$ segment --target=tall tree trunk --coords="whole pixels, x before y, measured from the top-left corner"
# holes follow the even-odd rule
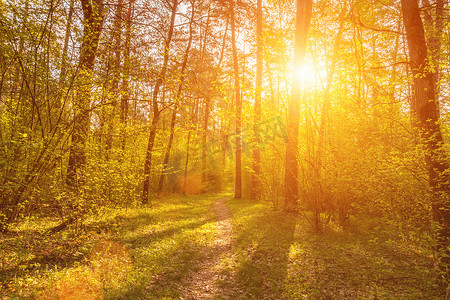
[[[206,185],[206,172],[207,166],[206,162],[207,150],[207,141],[208,125],[210,114],[211,99],[207,95],[204,100],[204,117],[203,121],[202,140],[201,168],[202,170],[201,178],[202,188],[203,191]],[[201,42],[200,46],[201,52],[201,57],[206,59],[207,43],[208,34],[210,23],[210,12],[208,8],[208,11],[203,38],[200,37]]]
[[[428,36],[427,41],[429,52],[429,59],[434,69],[433,76],[435,87],[435,91],[437,102],[438,107],[440,108],[439,100],[440,90],[440,71],[439,64],[441,53],[442,40],[442,36],[444,25],[444,18],[446,17],[445,4],[449,1],[445,0],[436,0],[435,5],[435,9],[434,18],[431,10],[432,6],[429,0],[422,0],[423,5],[428,8],[425,15],[426,30],[428,31]]]
[[[300,110],[301,84],[301,79],[295,70],[304,64],[305,58],[307,35],[310,23],[312,11],[312,0],[297,0],[296,24],[295,37],[294,67],[292,89],[291,96],[288,103],[288,112],[287,129],[288,139],[286,151],[285,172],[285,194],[284,211],[289,212],[297,212],[297,207],[299,194],[298,181],[298,137]]]
[[[84,19],[84,25],[83,38],[80,55],[80,72],[78,78],[78,83],[77,98],[74,104],[75,112],[72,133],[72,141],[70,149],[66,180],[69,186],[75,187],[82,178],[82,169],[86,162],[86,145],[89,128],[90,113],[89,115],[91,92],[92,76],[103,20],[103,0],[81,0]]]
[[[28,25],[29,7],[29,0],[25,1],[25,5],[22,23],[21,29],[21,33],[19,36],[19,44],[18,51],[14,54],[16,54],[17,63],[15,71],[14,79],[12,83],[11,92],[11,98],[17,97],[19,84],[20,84],[22,80],[21,77],[21,65],[20,60],[23,60],[23,55],[25,44],[24,32],[26,29]]]
[[[230,15],[231,27],[232,49],[233,58],[234,76],[235,101],[236,109],[236,148],[235,153],[236,159],[235,182],[235,199],[239,199],[242,198],[242,177],[241,156],[242,152],[241,145],[241,132],[242,122],[241,118],[242,114],[242,104],[240,96],[240,86],[239,75],[238,60],[236,42],[235,14],[234,9],[235,1],[230,1]]]
[[[330,95],[331,89],[332,80],[334,75],[341,41],[346,11],[346,1],[344,7],[339,17],[339,25],[337,34],[334,43],[334,47],[329,68],[327,74],[327,80],[324,93],[324,97],[321,109],[320,127],[319,127],[317,163],[319,169],[322,168],[323,153],[325,152],[325,143],[329,122],[331,103]]]
[[[254,109],[255,116],[254,123],[254,127],[261,122],[261,106],[262,90],[263,68],[263,43],[262,20],[262,0],[257,0],[257,12],[256,16],[257,22],[256,34],[257,44],[256,71],[255,99]],[[255,145],[253,151],[253,168],[251,184],[251,198],[254,200],[259,200],[261,196],[261,153],[260,148],[258,142],[260,141],[255,141]]]
[[[125,149],[126,143],[126,129],[128,117],[130,92],[129,85],[130,69],[131,39],[131,35],[132,27],[131,29],[132,19],[133,5],[135,0],[129,0],[127,15],[126,20],[126,34],[125,38],[124,61],[124,67],[122,87],[123,93],[121,100],[121,111],[120,115],[121,129],[121,145],[122,153]]]
[[[205,100],[205,107],[203,125],[202,148],[202,154],[201,158],[202,164],[202,189],[205,189],[207,180],[206,176],[207,164],[207,145],[207,136],[211,111],[213,104],[211,97],[207,96]],[[222,45],[220,53],[219,60],[215,69],[214,76],[212,81],[215,83],[219,74],[223,59],[225,49],[227,32],[228,28],[228,19],[227,17],[223,38]],[[203,49],[202,56],[206,58],[206,53],[207,35],[210,24],[209,11],[208,16],[205,33],[205,36],[203,40]]]
[[[316,168],[316,172],[311,173],[316,178],[315,182],[318,193],[314,198],[318,201],[314,207],[314,222],[317,231],[321,231],[320,220],[320,212],[322,204],[328,192],[323,189],[326,189],[326,184],[323,179],[325,168],[324,158],[327,153],[327,142],[329,131],[331,100],[331,86],[335,71],[342,35],[346,11],[346,1],[345,1],[341,12],[339,16],[339,25],[337,34],[334,43],[334,48],[332,53],[331,62],[327,72],[327,78],[321,110],[320,121],[318,136],[318,141],[316,161],[316,165],[312,167]],[[341,210],[342,214],[339,216],[345,216],[346,211]],[[345,221],[344,219],[340,219],[341,223]]]
[[[205,98],[205,107],[203,123],[202,140],[202,153],[201,157],[202,167],[202,190],[206,185],[206,173],[207,165],[206,161],[207,153],[207,143],[208,123],[210,115],[210,111],[211,99],[209,98]]]
[[[174,131],[176,122],[176,118],[181,97],[182,89],[184,84],[185,78],[185,71],[187,64],[192,41],[193,34],[193,30],[192,28],[194,20],[195,8],[195,0],[193,0],[191,4],[192,6],[191,17],[189,25],[189,37],[188,44],[185,51],[185,55],[183,61],[181,69],[181,75],[175,100],[174,107],[172,114],[170,129],[170,134],[167,147],[166,153],[164,159],[162,172],[160,178],[157,195],[160,196],[162,191],[165,175],[169,161],[171,148],[172,146],[174,135]]]
[[[196,123],[195,110],[196,105],[197,103],[197,99],[194,99],[194,103],[191,107],[191,121],[189,126],[187,139],[186,148],[186,153],[184,171],[184,175],[183,186],[182,191],[183,189],[183,194],[186,194],[187,188],[187,180],[188,172],[189,160],[190,146],[191,136],[192,130],[193,130]]]
[[[275,100],[275,92],[273,78],[270,63],[266,61],[266,66],[269,84],[270,94],[270,108],[275,110],[278,109],[278,105]]]
[[[62,55],[61,68],[60,72],[59,83],[60,89],[64,86],[65,82],[66,75],[67,69],[67,62],[68,56],[67,58],[68,44],[71,30],[72,22],[72,17],[74,10],[74,0],[71,0],[68,14],[66,28],[64,44]]]
[[[432,208],[434,221],[439,225],[437,240],[438,252],[441,264],[446,272],[448,280],[450,274],[449,270],[450,262],[450,250],[448,246],[450,238],[450,215],[449,194],[450,190],[448,174],[449,168],[447,155],[443,146],[443,140],[441,130],[439,123],[439,113],[438,100],[436,99],[434,75],[433,70],[429,67],[427,49],[424,31],[417,0],[401,0],[401,4],[404,24],[409,52],[411,69],[413,74],[413,94],[412,109],[416,117],[417,127],[420,137],[426,148],[425,159],[428,171],[429,183],[433,195],[433,199],[431,204]]]
[[[169,49],[173,34],[176,13],[178,4],[178,0],[174,0],[172,7],[170,28],[169,29],[168,34],[164,48],[164,59],[162,68],[158,77],[154,88],[152,97],[153,111],[153,117],[151,125],[150,132],[144,165],[144,174],[143,191],[142,202],[145,206],[149,201],[149,194],[150,180],[151,164],[152,154],[154,142],[156,136],[157,126],[160,113],[158,105],[158,98],[159,90],[164,80],[166,73],[168,64],[169,56]]]
[[[106,142],[106,159],[108,160],[112,148],[114,127],[115,125],[116,112],[118,104],[119,90],[119,83],[121,75],[121,59],[122,49],[121,45],[122,41],[122,32],[123,4],[123,0],[118,0],[116,7],[116,13],[114,23],[114,27],[112,39],[114,42],[114,56],[113,69],[112,92],[112,111],[107,121],[108,123],[108,130]]]

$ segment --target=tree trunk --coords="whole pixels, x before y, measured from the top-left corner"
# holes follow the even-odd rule
[[[82,180],[82,169],[86,162],[86,145],[89,128],[91,87],[92,81],[92,76],[103,20],[103,0],[94,0],[93,2],[86,0],[81,0],[84,18],[84,25],[83,38],[80,55],[80,72],[78,77],[79,87],[77,91],[77,99],[74,105],[75,114],[72,135],[72,143],[70,149],[66,180],[69,186],[74,187]]]
[[[151,125],[150,132],[144,165],[144,173],[143,192],[142,201],[143,205],[148,204],[149,200],[150,174],[151,170],[151,164],[152,154],[154,142],[156,136],[157,126],[160,113],[158,105],[158,98],[159,90],[164,80],[167,69],[169,57],[169,49],[173,34],[176,13],[178,4],[178,0],[174,0],[173,3],[171,15],[171,21],[166,42],[164,46],[164,60],[162,68],[155,85],[152,96],[153,112],[153,117]]]
[[[183,194],[186,194],[187,188],[187,180],[188,172],[189,160],[190,144],[192,128],[192,124],[190,128],[189,128],[186,146],[186,153],[184,171],[184,175],[183,186],[182,190]]]
[[[261,108],[263,64],[263,43],[262,20],[262,0],[257,0],[257,13],[256,17],[257,21],[257,28],[256,32],[257,46],[256,69],[255,101],[254,108],[255,112],[254,127],[261,122]],[[261,180],[260,176],[261,170],[261,153],[258,141],[255,141],[255,145],[253,151],[253,168],[251,184],[251,198],[254,200],[259,200],[261,197]]]
[[[300,110],[301,86],[301,79],[295,70],[304,64],[305,58],[307,36],[312,12],[312,0],[297,0],[296,26],[295,35],[294,69],[293,76],[293,82],[291,96],[288,103],[288,114],[287,127],[288,141],[286,150],[285,173],[285,194],[284,211],[289,212],[296,212],[299,194],[298,183],[298,137]]]
[[[417,128],[422,142],[426,148],[425,159],[428,171],[429,181],[433,199],[431,204],[432,208],[434,221],[439,225],[437,236],[437,247],[441,265],[449,278],[450,252],[448,246],[450,235],[450,215],[449,194],[450,188],[448,174],[449,168],[447,155],[443,146],[443,141],[441,129],[439,123],[439,111],[438,100],[436,99],[434,74],[432,69],[429,65],[424,31],[417,0],[401,0],[401,4],[404,24],[409,52],[411,69],[413,74],[413,94],[412,109],[416,118]]]
[[[17,58],[17,64],[16,66],[14,78],[12,82],[11,93],[11,98],[13,98],[17,97],[19,84],[20,84],[22,80],[21,71],[21,64],[20,60],[23,60],[23,55],[25,44],[25,39],[23,34],[22,32],[19,36],[19,45],[17,53],[16,52]],[[21,32],[25,31],[28,25],[29,7],[29,0],[25,1],[25,5],[23,19],[22,21]]]
[[[193,33],[192,27],[194,19],[195,9],[195,1],[191,2],[192,8],[191,17],[189,27],[189,38],[184,57],[181,69],[181,75],[178,87],[178,90],[175,99],[174,108],[172,114],[170,129],[170,134],[167,147],[166,153],[164,159],[162,172],[160,178],[157,195],[160,196],[161,194],[164,182],[165,174],[166,169],[169,162],[170,154],[174,136],[174,132],[179,104],[181,98],[181,94],[185,79],[185,71],[187,64],[190,50],[192,41]]]
[[[332,54],[331,63],[327,73],[327,80],[324,93],[324,97],[321,109],[321,114],[319,132],[318,143],[317,166],[319,169],[322,168],[323,159],[323,155],[325,151],[326,139],[327,131],[330,120],[329,121],[330,115],[329,111],[331,106],[331,101],[330,96],[332,80],[334,75],[340,46],[346,12],[345,3],[342,11],[339,17],[339,25],[337,34],[335,39],[333,52]]]
[[[116,13],[114,23],[114,28],[112,36],[112,40],[114,40],[114,56],[113,69],[112,92],[112,111],[107,121],[108,125],[108,130],[106,142],[106,159],[109,160],[109,158],[113,143],[113,136],[115,124],[116,110],[117,110],[119,94],[119,83],[121,75],[121,59],[122,49],[121,45],[122,41],[122,36],[123,0],[118,0],[116,7]]]
[[[432,7],[429,0],[422,0],[423,6],[427,7],[429,8],[425,11],[425,15],[424,19],[426,24],[426,31],[428,31],[428,36],[427,41],[429,52],[429,59],[434,69],[433,76],[435,87],[435,91],[437,102],[438,107],[440,108],[439,100],[440,90],[440,74],[439,63],[441,54],[442,36],[444,26],[445,10],[445,5],[448,0],[436,0],[435,5],[435,12],[434,17],[430,11]]]
[[[62,55],[61,69],[60,72],[59,83],[60,89],[65,85],[65,81],[67,68],[67,59],[68,44],[71,30],[72,22],[72,17],[74,10],[74,0],[71,0],[70,3],[69,12],[68,14],[66,27],[64,45]]]
[[[320,121],[318,136],[318,141],[316,163],[313,167],[317,170],[311,173],[315,179],[314,183],[317,189],[317,193],[315,195],[316,202],[314,208],[314,223],[317,231],[321,231],[320,220],[320,213],[323,202],[328,191],[326,191],[326,182],[324,182],[323,178],[325,167],[324,159],[327,152],[327,142],[329,131],[331,100],[331,87],[332,81],[335,71],[341,40],[347,7],[346,9],[347,2],[345,2],[339,17],[339,25],[337,34],[334,43],[330,66],[327,72],[327,78],[321,110]]]
[[[202,149],[202,154],[201,158],[202,166],[202,187],[203,189],[206,185],[206,173],[207,165],[206,167],[207,147],[207,143],[208,123],[210,114],[210,110],[211,100],[207,97],[205,100],[205,107],[203,124]]]
[[[238,60],[236,44],[236,31],[235,24],[234,5],[235,5],[233,0],[230,4],[230,9],[231,31],[232,43],[233,65],[234,69],[235,93],[236,115],[236,147],[235,154],[236,158],[235,191],[235,199],[239,199],[242,198],[242,178],[241,155],[242,151],[241,146],[241,132],[242,122],[241,118],[242,112],[242,104],[240,96],[240,88],[239,75]]]
[[[124,55],[124,65],[123,80],[122,85],[123,95],[121,99],[121,111],[120,115],[121,129],[121,145],[122,153],[125,149],[126,143],[126,129],[128,116],[130,91],[129,87],[130,65],[131,41],[131,30],[132,16],[134,0],[129,0],[129,3],[126,20],[126,31]]]

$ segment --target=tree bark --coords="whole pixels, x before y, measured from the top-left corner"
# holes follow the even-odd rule
[[[117,98],[121,97],[120,96],[119,91],[119,85],[121,74],[121,67],[122,45],[121,47],[122,39],[122,29],[123,7],[123,0],[118,0],[116,7],[116,13],[114,23],[114,27],[112,39],[114,42],[114,58],[113,67],[112,94],[112,111],[107,121],[108,123],[108,130],[106,142],[106,159],[109,160],[109,155],[111,151],[113,144],[113,136],[115,124],[116,110],[117,110],[118,102]]]
[[[432,7],[429,0],[423,0],[422,2],[424,6],[428,8],[425,13],[424,19],[426,24],[426,31],[428,31],[428,36],[427,41],[429,52],[429,59],[434,69],[433,76],[435,87],[435,92],[438,106],[440,112],[439,94],[440,96],[440,71],[439,64],[441,53],[442,39],[442,35],[444,27],[445,11],[445,4],[449,1],[445,0],[436,0],[435,5],[435,12],[434,17],[430,11]]]
[[[263,43],[262,20],[262,0],[257,0],[257,12],[256,17],[257,25],[256,34],[257,46],[256,69],[255,101],[254,108],[255,117],[254,120],[254,127],[261,122],[261,106],[262,90],[263,68]],[[254,200],[259,200],[261,197],[261,153],[260,148],[258,142],[260,141],[255,140],[255,145],[253,151],[253,169],[251,183],[251,198]]]
[[[330,113],[331,101],[330,96],[332,80],[334,75],[341,41],[346,11],[346,8],[344,7],[339,17],[339,25],[337,34],[334,43],[334,47],[331,59],[331,63],[327,73],[327,79],[324,93],[324,97],[321,109],[321,114],[319,131],[318,142],[317,166],[319,169],[322,168],[323,153],[325,152],[326,139],[327,131],[330,120]]]
[[[22,81],[21,70],[21,65],[20,60],[23,60],[23,55],[25,44],[25,39],[23,34],[21,33],[19,36],[19,45],[17,53],[16,51],[17,61],[17,65],[16,65],[14,78],[12,83],[11,92],[11,98],[15,98],[23,92],[18,93],[18,88]],[[25,3],[23,18],[22,22],[21,31],[25,31],[28,25],[29,9],[29,1],[27,0]]]
[[[297,207],[299,194],[298,181],[298,137],[300,110],[301,87],[302,81],[295,70],[304,64],[305,58],[307,35],[310,23],[312,11],[312,0],[297,0],[296,24],[295,37],[294,67],[293,78],[293,82],[291,96],[288,103],[288,112],[287,129],[288,139],[286,151],[285,172],[285,194],[284,211],[289,212],[297,212]]]
[[[164,159],[162,172],[160,178],[157,195],[159,197],[161,194],[164,182],[165,174],[166,169],[169,162],[170,154],[171,149],[174,137],[174,132],[179,104],[181,98],[181,94],[185,79],[185,71],[187,64],[193,36],[193,25],[195,10],[195,0],[191,4],[192,6],[191,17],[189,25],[189,37],[188,44],[186,47],[185,54],[182,65],[181,70],[181,75],[175,100],[174,107],[172,114],[170,129],[170,134],[167,147],[166,153]]]
[[[441,265],[449,278],[450,252],[448,245],[450,238],[450,215],[449,194],[450,188],[448,174],[449,168],[447,155],[443,146],[443,139],[441,129],[439,123],[439,108],[435,90],[434,70],[430,68],[424,31],[417,0],[401,0],[401,4],[410,60],[411,69],[413,74],[413,94],[412,109],[416,118],[417,128],[420,138],[426,149],[425,155],[425,159],[428,171],[429,183],[433,198],[431,203],[434,221],[439,225],[437,236],[437,249]]]
[[[62,55],[61,69],[60,72],[59,83],[60,89],[64,86],[65,82],[67,67],[67,59],[68,44],[71,30],[72,22],[72,17],[74,10],[74,0],[71,0],[70,3],[66,27],[64,45]]]
[[[236,111],[236,128],[235,132],[236,136],[236,145],[235,154],[236,158],[235,179],[235,199],[242,199],[242,176],[241,155],[242,151],[241,147],[241,132],[242,122],[241,118],[242,114],[242,104],[240,96],[240,86],[239,75],[238,60],[236,42],[236,33],[234,5],[235,5],[234,1],[230,1],[230,15],[231,27],[232,49],[233,60],[234,78],[235,99]]]
[[[131,35],[132,27],[131,29],[132,20],[132,16],[134,0],[129,0],[126,22],[125,46],[124,53],[124,67],[122,87],[123,94],[121,100],[121,111],[120,115],[121,129],[121,145],[122,153],[125,149],[126,143],[126,130],[128,117],[130,92],[129,85],[130,69],[131,39]]]
[[[203,123],[202,140],[202,154],[201,158],[202,166],[202,188],[205,188],[206,184],[206,173],[207,165],[206,161],[207,153],[207,141],[208,125],[210,114],[210,110],[211,100],[210,98],[206,98],[204,99],[205,103],[205,107]]]
[[[169,56],[169,49],[173,35],[175,19],[178,4],[178,0],[174,0],[172,7],[170,28],[169,29],[167,38],[164,47],[164,60],[162,68],[155,85],[152,96],[153,113],[153,117],[151,125],[149,138],[147,147],[146,156],[144,164],[144,176],[143,189],[142,204],[148,204],[149,200],[150,175],[151,169],[151,164],[152,154],[157,128],[160,113],[158,105],[158,98],[159,90],[164,80],[166,73],[168,64]]]
[[[188,128],[188,133],[186,145],[186,154],[184,168],[184,177],[182,190],[183,194],[186,194],[187,188],[187,181],[189,162],[190,145],[191,137],[191,133],[193,129],[193,125],[191,124],[189,130]]]
[[[90,104],[92,76],[103,20],[103,0],[81,0],[84,19],[84,25],[83,38],[79,60],[80,70],[78,81],[77,99],[74,105],[75,112],[72,133],[72,143],[70,148],[66,182],[69,186],[74,187],[78,185],[82,180],[83,175],[82,170],[86,162],[86,145],[89,128],[90,116]]]

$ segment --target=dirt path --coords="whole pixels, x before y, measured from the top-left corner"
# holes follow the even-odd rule
[[[226,199],[222,198],[215,201],[214,206],[217,221],[218,235],[215,241],[213,249],[214,249],[207,260],[201,262],[198,272],[190,274],[187,279],[187,283],[185,288],[183,291],[183,299],[213,299],[218,298],[227,299],[225,291],[217,285],[217,281],[226,279],[220,277],[220,269],[219,262],[226,256],[231,255],[232,235],[231,213],[225,203]]]

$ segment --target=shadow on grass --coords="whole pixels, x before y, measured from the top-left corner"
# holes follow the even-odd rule
[[[133,259],[133,271],[120,289],[107,291],[106,299],[169,299],[181,297],[181,280],[198,265],[199,261],[205,259],[208,254],[213,252],[212,245],[206,242],[211,237],[211,226],[215,219],[210,211],[209,203],[198,202],[181,208],[158,212],[156,219],[148,222],[142,222],[137,218],[138,224],[129,224],[123,227],[123,233],[129,233],[117,240],[127,245],[130,249]]]
[[[273,211],[266,206],[249,202],[239,203],[234,200],[229,202],[233,212],[236,236],[234,253],[236,257],[236,275],[234,283],[243,293],[233,295],[232,299],[441,299],[437,290],[436,280],[437,275],[432,258],[427,252],[392,236],[390,238],[379,233],[345,232],[330,227],[322,234],[316,233],[306,217],[297,217]]]
[[[85,223],[82,234],[74,234],[71,225],[65,230],[52,235],[48,235],[45,230],[29,229],[12,231],[6,235],[5,242],[2,243],[0,250],[15,256],[15,262],[6,267],[3,265],[0,273],[0,283],[5,285],[15,279],[43,271],[48,270],[71,268],[86,259],[86,255],[89,253],[86,248],[86,243],[90,244],[94,244],[96,239],[100,239],[104,238],[102,235],[90,234],[91,232],[102,233],[110,232],[116,225],[121,227],[125,230],[133,230],[156,222],[154,213],[146,211],[142,211],[137,215],[130,217],[117,216],[113,219],[109,221],[102,220]]]
[[[185,238],[176,240],[174,236],[183,235],[184,232],[194,231],[212,221],[208,214],[208,208],[211,200],[205,197],[198,199],[193,198],[171,199],[164,199],[153,208],[128,210],[115,217],[111,214],[86,223],[84,227],[85,231],[80,235],[74,235],[70,228],[51,236],[44,235],[36,230],[22,230],[11,234],[3,240],[0,249],[6,256],[9,252],[14,259],[7,263],[2,262],[2,268],[0,274],[0,282],[2,286],[11,286],[11,291],[0,289],[0,295],[19,296],[16,292],[15,285],[26,280],[36,277],[48,276],[53,273],[56,266],[59,271],[71,268],[88,261],[92,246],[99,240],[108,239],[127,245],[133,258],[133,268],[137,269],[144,265],[143,270],[150,272],[148,276],[136,276],[131,279],[138,282],[143,289],[134,294],[146,295],[149,289],[155,291],[149,294],[158,294],[162,295],[174,293],[175,288],[170,292],[164,293],[172,278],[176,284],[176,278],[182,276],[183,269],[188,269],[192,258],[198,257],[199,246]],[[157,267],[146,265],[146,255],[140,256],[148,249],[152,249],[157,242],[163,240],[173,244],[166,253],[161,253],[159,257],[147,260],[149,264],[156,263]],[[107,295],[124,295],[117,298],[128,299],[134,299],[126,296],[133,288],[126,290],[117,289],[111,292],[106,290]],[[176,270],[175,265],[182,266],[181,271]],[[154,286],[149,288],[149,282],[155,282]],[[148,228],[155,228],[155,230],[145,230]],[[163,286],[157,283],[163,281]],[[158,252],[151,255],[158,256]]]
[[[184,231],[197,229],[202,226],[215,221],[214,219],[205,219],[201,221],[191,222],[181,226],[175,226],[159,231],[155,232],[143,233],[136,236],[132,237],[121,238],[120,241],[125,243],[131,247],[131,248],[135,249],[148,246],[155,242],[169,237]]]
[[[177,243],[178,245],[163,253],[159,257],[152,259],[145,258],[140,260],[134,267],[136,272],[131,275],[121,289],[116,291],[109,291],[105,298],[108,299],[177,299],[181,298],[180,283],[182,280],[190,271],[194,269],[199,259],[199,247],[194,243],[186,242],[184,243]]]
[[[329,230],[323,234],[318,234],[309,229],[296,232],[296,238],[291,250],[291,263],[289,267],[289,278],[285,293],[285,298],[290,299],[306,298],[319,299],[359,299],[363,298],[374,299],[437,299],[434,282],[435,274],[432,259],[425,254],[415,252],[410,248],[401,246],[401,241],[378,239],[365,234],[350,232],[336,232]]]
[[[5,286],[14,280],[34,274],[38,274],[43,271],[57,268],[59,269],[71,267],[83,260],[85,253],[81,253],[81,242],[74,237],[66,238],[59,238],[51,236],[42,235],[39,231],[32,232],[20,231],[18,236],[9,239],[3,242],[0,249],[0,253],[11,259],[2,262],[2,268],[0,274],[0,285]]]
[[[291,245],[294,240],[294,234],[298,216],[264,209],[262,211],[251,203],[237,205],[233,202],[232,206],[235,217],[235,226],[238,233],[236,239],[235,252],[237,252],[236,271],[236,284],[239,288],[242,294],[233,296],[234,299],[279,299],[282,294],[285,281],[287,277],[287,270],[289,262],[289,254]],[[240,212],[246,210],[249,214]]]

